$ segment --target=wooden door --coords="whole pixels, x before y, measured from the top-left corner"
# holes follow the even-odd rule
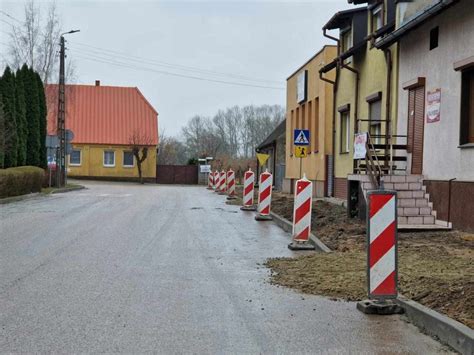
[[[423,160],[423,147],[424,127],[425,105],[425,89],[423,85],[409,90],[408,117],[408,137],[407,146],[408,152],[412,153],[411,170],[411,174],[422,174]]]

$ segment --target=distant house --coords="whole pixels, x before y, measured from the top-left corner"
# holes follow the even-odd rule
[[[256,148],[256,152],[270,155],[264,166],[261,166],[257,159],[257,176],[266,169],[274,175],[273,180],[274,187],[278,190],[282,190],[283,181],[285,173],[285,157],[286,135],[286,120],[283,120]]]
[[[158,143],[158,113],[136,87],[101,86],[99,80],[93,85],[66,85],[66,128],[73,132],[72,149],[67,160],[67,169],[69,177],[84,177],[114,179],[128,179],[133,180],[139,177],[135,159],[132,152],[132,143],[133,137],[140,137],[139,143],[148,147],[148,155],[142,166],[144,179],[155,180],[156,174],[156,151]],[[57,104],[55,104],[58,93],[58,85],[46,85],[46,92],[48,104],[48,135],[56,135],[57,119]]]

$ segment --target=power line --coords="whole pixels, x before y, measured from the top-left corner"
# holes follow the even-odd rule
[[[200,77],[187,75],[148,68],[139,66],[135,66],[128,63],[121,62],[108,60],[98,57],[87,54],[80,54],[76,57],[86,60],[108,64],[126,68],[136,70],[150,72],[172,76],[186,78],[196,80],[212,82],[230,85],[250,87],[270,89],[277,90],[286,90],[282,87],[276,87],[250,84],[246,83],[226,81],[222,80],[214,79]]]
[[[19,23],[21,23],[23,22],[19,20],[6,12],[2,10],[0,10],[0,14],[1,12],[4,16],[8,16],[7,17],[16,21]]]
[[[267,83],[280,84],[283,82],[278,81],[260,78],[245,76],[233,73],[223,72],[205,69],[196,67],[177,64],[151,59],[125,54],[117,51],[94,46],[78,42],[73,42],[73,43],[83,47],[92,48],[88,51],[93,51],[103,55],[112,56],[112,55],[107,53],[112,53],[114,58],[118,55],[128,59],[128,58],[148,64],[167,67],[187,71],[201,73],[212,74],[220,76],[227,76],[236,79],[246,80],[249,81]]]

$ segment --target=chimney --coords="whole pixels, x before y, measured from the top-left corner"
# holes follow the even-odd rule
[[[96,80],[95,82],[95,86],[100,86],[100,80]]]

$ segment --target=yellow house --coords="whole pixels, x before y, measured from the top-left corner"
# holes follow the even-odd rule
[[[139,149],[141,158],[144,148],[148,154],[141,164],[142,176],[144,180],[155,181],[156,177],[156,152],[158,141],[157,112],[136,87],[123,87],[101,86],[98,80],[95,85],[66,85],[67,104],[66,111],[66,128],[73,132],[72,147],[67,160],[67,169],[69,177],[83,177],[125,180],[136,180],[139,176],[137,158],[132,150]],[[56,106],[51,104],[48,111],[48,135],[56,135]],[[53,102],[58,89],[57,85],[47,85],[46,94],[49,102]]]
[[[384,35],[393,30],[395,22],[395,2],[387,0],[377,1],[348,0],[351,3],[368,5],[336,13],[323,28],[324,34],[328,37],[327,30],[339,30],[338,45],[338,58],[321,69],[322,76],[336,71],[337,78],[335,100],[335,153],[334,196],[343,199],[348,199],[350,179],[359,180],[358,173],[365,173],[366,167],[364,161],[354,160],[354,138],[356,133],[367,132],[376,150],[383,153],[379,158],[383,169],[390,172],[397,167],[390,159],[388,148],[391,140],[395,137],[397,106],[397,48],[396,44],[383,51],[376,48],[375,43]]]
[[[299,179],[303,173],[313,184],[313,194],[318,197],[327,196],[331,189],[331,173],[327,167],[331,166],[333,147],[332,135],[333,119],[333,88],[329,82],[321,80],[319,76],[319,69],[335,59],[337,51],[337,46],[326,46],[287,78],[286,151],[285,178],[283,184],[283,192],[293,192],[295,180]],[[305,129],[310,131],[310,139],[306,158],[298,158],[295,154],[295,149],[293,133],[294,129]],[[330,72],[327,79],[334,80],[335,74]]]

